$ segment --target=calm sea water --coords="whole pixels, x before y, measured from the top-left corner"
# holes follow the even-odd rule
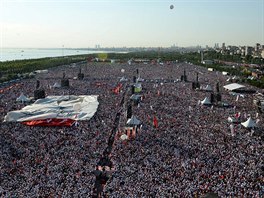
[[[31,59],[49,57],[54,57],[72,55],[89,54],[98,53],[105,53],[106,51],[93,51],[81,49],[61,49],[57,48],[49,49],[26,48],[25,49],[21,48],[1,48],[0,51],[0,61],[20,60],[25,59]],[[109,53],[112,51],[107,51]]]

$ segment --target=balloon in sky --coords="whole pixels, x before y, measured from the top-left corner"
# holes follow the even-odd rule
[[[170,5],[170,9],[173,9],[175,7],[172,5]]]

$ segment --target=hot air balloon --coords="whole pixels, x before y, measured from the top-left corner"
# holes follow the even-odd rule
[[[170,5],[170,9],[173,9],[175,7],[172,5]]]

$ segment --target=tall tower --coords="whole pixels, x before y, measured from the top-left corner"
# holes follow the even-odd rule
[[[203,61],[203,57],[204,59],[203,55],[203,51],[201,51],[201,64]]]
[[[226,48],[225,43],[222,43],[222,50],[226,50]]]

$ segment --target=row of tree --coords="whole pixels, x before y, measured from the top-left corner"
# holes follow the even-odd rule
[[[18,77],[18,74],[23,74],[32,72],[36,70],[43,70],[47,69],[61,65],[69,64],[86,60],[86,55],[76,55],[78,56],[58,57],[48,58],[34,59],[20,60],[10,61],[0,62],[0,82],[3,82],[8,81],[14,79]]]

